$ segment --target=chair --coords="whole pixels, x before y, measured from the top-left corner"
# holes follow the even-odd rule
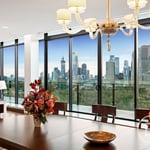
[[[7,106],[7,111],[11,111],[12,112],[24,114],[24,109],[22,108],[17,107],[13,106]]]
[[[111,106],[107,105],[98,104],[96,105],[92,105],[92,113],[96,114],[95,115],[94,121],[95,120],[96,121],[98,115],[101,115],[101,122],[105,122],[105,124],[108,120],[109,115],[113,116],[112,117],[112,123],[114,123],[116,114],[116,107],[115,106]]]
[[[0,113],[3,113],[4,111],[4,104],[0,104]]]
[[[145,116],[139,121],[139,124],[138,128],[141,129],[145,129],[150,130],[150,114]]]
[[[136,108],[135,111],[135,120],[139,121],[139,123],[138,128],[141,129],[141,127],[142,123],[146,122],[143,120],[147,120],[148,121],[147,126],[148,124],[148,128],[150,128],[150,124],[149,126],[150,122],[150,116],[149,115],[150,109],[148,109]]]
[[[57,115],[59,115],[59,111],[63,111],[64,113],[63,112],[64,117],[67,110],[67,103],[65,102],[55,102],[54,109],[54,113],[52,114]]]
[[[4,113],[4,104],[0,104],[0,119],[1,117],[1,113]]]

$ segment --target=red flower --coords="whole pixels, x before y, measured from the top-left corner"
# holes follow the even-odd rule
[[[50,107],[54,107],[54,101],[50,100],[46,102],[47,106]]]
[[[53,109],[54,105],[56,100],[58,100],[58,98],[53,96],[53,93],[52,92],[48,92],[48,91],[42,88],[41,89],[39,88],[41,84],[41,80],[35,80],[34,83],[30,83],[30,88],[31,86],[32,91],[30,91],[30,93],[25,97],[23,102],[22,105],[24,105],[25,110],[31,114],[33,114],[33,116],[41,120],[42,123],[45,123],[47,121],[46,118],[46,114],[49,113],[53,113],[54,110]]]
[[[35,80],[35,84],[37,85],[41,85],[41,80]]]
[[[44,105],[44,101],[42,99],[38,99],[40,100],[37,100],[37,103],[42,105],[43,103]]]
[[[36,84],[32,83],[30,83],[30,85],[32,89],[36,89]]]

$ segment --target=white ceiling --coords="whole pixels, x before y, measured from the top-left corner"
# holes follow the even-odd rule
[[[67,0],[0,0],[1,3],[0,8],[0,41],[6,41],[23,38],[24,35],[31,34],[41,34],[46,33],[53,34],[56,32],[62,32],[61,27],[61,26],[57,24],[56,19],[56,13],[57,9],[63,8],[67,8]],[[106,16],[106,0],[87,0],[87,8],[84,14],[82,14],[82,18],[95,17],[99,20],[102,21]],[[123,16],[126,14],[130,13],[131,11],[128,7],[126,1],[128,0],[111,0],[111,15],[114,17],[118,17]],[[146,8],[141,11],[143,11],[148,10],[148,6]],[[6,30],[5,26],[9,26]],[[77,26],[77,24],[74,25]]]

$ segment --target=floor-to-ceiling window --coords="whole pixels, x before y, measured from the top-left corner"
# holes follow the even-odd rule
[[[97,39],[93,40],[92,41],[88,35],[83,35],[81,36],[77,36],[72,38],[72,99],[73,109],[71,110],[76,111],[84,112],[88,113],[91,112],[91,105],[97,103],[97,97],[98,99],[97,92],[97,88],[96,90],[98,73],[97,68],[97,53],[98,49],[97,48],[97,43],[98,45]]]
[[[138,87],[138,92],[137,107],[140,108],[150,108],[150,39],[149,41],[150,30],[145,30],[139,29],[138,32],[138,82],[139,80]]]
[[[14,50],[15,50],[14,46],[7,46],[9,47],[4,47],[3,49],[4,63],[3,61],[4,65],[4,78],[6,82],[7,86],[7,95],[5,97],[5,101],[9,102],[10,103],[14,103],[15,101],[14,96],[15,98],[15,85],[14,81],[15,75],[15,59]]]
[[[69,98],[69,43],[68,45],[69,41],[68,38],[60,38],[62,39],[57,39],[48,41],[48,90],[52,91],[59,99],[59,101],[61,101],[68,102]]]
[[[40,40],[42,41],[39,41],[39,79],[41,79],[43,88],[44,86],[44,40]]]
[[[22,44],[20,45],[18,45],[18,103],[21,104],[23,100],[24,96],[24,45]],[[16,90],[15,92],[17,92]]]
[[[133,112],[134,106],[134,95],[133,82],[134,68],[133,64],[134,58],[133,60],[134,46],[134,35],[130,36],[126,36],[120,31],[118,31],[114,36],[110,37],[110,43],[111,41],[110,49],[108,49],[108,47],[107,43],[108,37],[103,35],[102,40],[102,65],[103,85],[103,94],[102,103],[105,104],[114,105],[116,106],[118,110],[132,110]],[[120,113],[116,114],[121,116],[119,117],[130,117]],[[135,116],[131,116],[132,119]]]
[[[90,108],[92,104],[97,103],[97,88],[96,90],[97,82],[97,39],[93,40],[90,39],[88,35],[81,35],[79,36],[75,36],[71,38],[71,45],[69,46],[70,37],[66,38],[59,38],[55,39],[49,38],[52,39],[48,41],[48,88],[50,91],[54,91],[54,94],[58,96],[60,101],[63,101],[68,102],[70,97],[71,98],[72,108],[73,111],[90,112],[91,112],[91,108]],[[72,65],[69,71],[69,68],[70,64]],[[69,86],[72,85],[72,87]],[[68,92],[70,91],[71,93]]]
[[[16,103],[21,104],[23,100],[24,96],[24,45],[22,44],[17,44],[16,46],[14,45],[8,46],[4,46],[3,49],[3,73],[4,79],[6,83],[7,88],[4,92],[4,100],[8,103],[12,103],[12,104]],[[16,94],[18,98],[17,100],[16,98]],[[15,82],[16,80],[17,78],[17,83]],[[17,88],[16,90],[16,86],[17,84]]]

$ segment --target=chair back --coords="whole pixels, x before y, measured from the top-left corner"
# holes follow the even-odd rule
[[[4,111],[4,104],[0,104],[0,113],[3,113]]]
[[[135,120],[139,121],[139,122],[138,128],[141,128],[141,126],[144,121],[145,120],[149,121],[147,122],[150,123],[150,119],[149,115],[150,109],[136,108],[135,111]],[[150,128],[149,124],[148,127],[149,128]]]
[[[52,114],[57,115],[59,115],[59,111],[63,111],[64,113],[63,112],[64,117],[67,110],[67,103],[65,102],[55,102],[54,109],[54,113]]]
[[[96,121],[97,116],[100,115],[101,115],[101,122],[107,122],[109,115],[113,116],[112,117],[112,123],[114,123],[116,114],[116,107],[114,106],[106,105],[99,104],[95,105],[92,105],[92,113],[96,114],[95,115],[94,121],[95,119]]]
[[[135,119],[138,120],[139,119],[140,120],[145,116],[147,116],[150,111],[150,109],[148,109],[136,108],[135,111]]]

